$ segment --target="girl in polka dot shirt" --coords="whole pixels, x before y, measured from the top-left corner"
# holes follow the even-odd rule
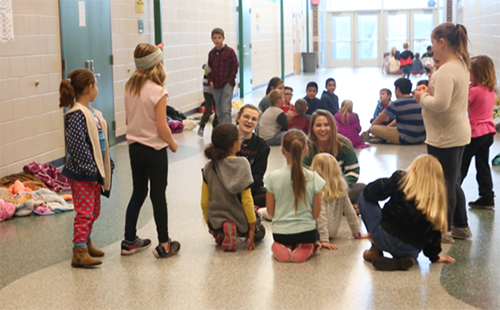
[[[69,74],[67,79],[63,80],[60,85],[60,108],[70,108],[64,115],[67,153],[68,157],[62,172],[69,180],[71,187],[76,215],[74,220],[73,257],[71,264],[74,267],[89,267],[101,264],[101,260],[94,258],[103,256],[104,252],[93,247],[90,237],[93,225],[100,213],[100,193],[108,197],[111,187],[112,161],[109,155],[108,135],[107,124],[101,112],[90,106],[90,102],[94,101],[98,94],[98,86],[94,74],[86,69],[76,69]]]

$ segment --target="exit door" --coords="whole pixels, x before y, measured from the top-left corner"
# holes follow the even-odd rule
[[[240,98],[244,98],[244,95],[252,92],[252,81],[251,58],[251,0],[239,0],[238,21],[238,31],[239,35],[238,40],[239,72],[239,88]]]
[[[80,68],[86,68],[94,72],[99,85],[99,94],[91,106],[101,111],[108,125],[109,145],[115,144],[114,100],[113,85],[110,8],[110,4],[109,0],[59,0],[60,15],[61,38],[63,65],[63,78],[66,78],[69,73],[75,69]]]

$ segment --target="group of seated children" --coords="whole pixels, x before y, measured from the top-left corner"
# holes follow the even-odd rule
[[[403,44],[404,51],[402,52],[397,51],[395,47],[392,48],[390,53],[386,52],[383,56],[384,58],[382,66],[382,72],[385,74],[397,75],[401,75],[404,77],[409,78],[411,73],[416,76],[420,76],[425,70],[428,74],[428,68],[427,63],[424,64],[420,57],[420,53],[413,54],[409,49],[409,45],[406,43]],[[426,61],[428,57],[432,59],[432,51],[430,45],[427,49],[427,53],[424,54]]]
[[[339,132],[351,140],[354,148],[368,147],[360,137],[361,128],[359,118],[357,114],[353,113],[353,104],[351,100],[344,100],[340,109],[338,96],[334,93],[336,88],[336,81],[332,78],[328,78],[325,83],[325,90],[319,100],[316,96],[318,92],[318,84],[313,81],[308,83],[306,87],[306,96],[296,101],[294,106],[291,102],[293,91],[292,87],[285,86],[281,79],[275,77],[270,80],[266,91],[266,95],[259,104],[262,114],[259,123],[258,135],[270,145],[280,145],[283,134],[290,129],[298,129],[303,131],[308,136],[311,116],[316,110],[321,109],[329,111],[335,117]]]

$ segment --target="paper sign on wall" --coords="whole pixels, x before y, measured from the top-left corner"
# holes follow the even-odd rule
[[[144,13],[144,0],[136,0],[136,13]]]
[[[78,1],[78,5],[79,21],[79,27],[86,27],[86,19],[85,6],[85,2],[83,1]]]
[[[13,21],[12,5],[11,0],[0,0],[0,42],[4,43],[9,42],[14,40]]]

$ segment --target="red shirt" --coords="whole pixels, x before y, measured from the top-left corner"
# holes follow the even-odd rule
[[[304,115],[295,115],[289,120],[288,127],[289,130],[293,128],[301,130],[307,135],[309,134],[310,120]]]
[[[234,50],[226,45],[222,49],[218,50],[214,47],[209,53],[209,57],[208,64],[211,69],[211,73],[208,74],[207,78],[209,83],[213,81],[213,87],[216,89],[222,89],[227,84],[228,84],[234,87],[239,64]]]
[[[281,106],[281,108],[286,114],[288,111],[292,111],[294,116],[297,114],[295,110],[295,109],[294,105],[290,103],[290,104]]]

